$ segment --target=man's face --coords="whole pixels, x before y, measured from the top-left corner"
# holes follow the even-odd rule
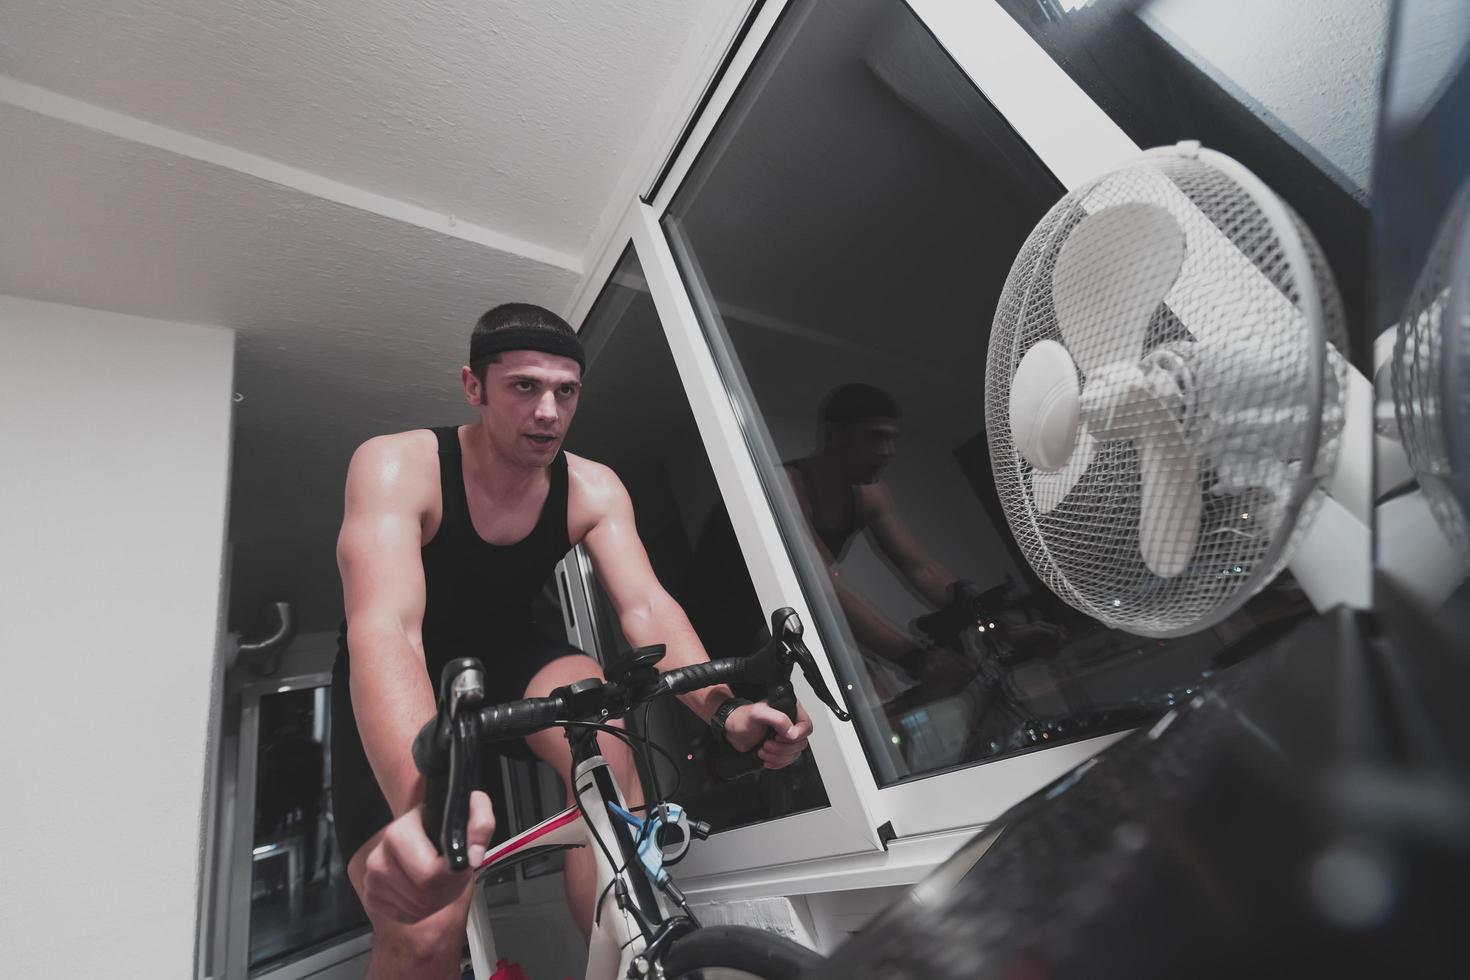
[[[897,421],[879,418],[838,424],[833,426],[831,447],[837,451],[847,480],[853,484],[869,484],[877,482],[895,455],[899,429]]]
[[[560,448],[577,407],[581,389],[580,368],[574,359],[536,351],[507,351],[500,355],[500,359],[486,366],[483,388],[466,367],[464,378],[467,398],[479,405],[481,421],[497,451],[507,460],[526,466],[548,466]]]

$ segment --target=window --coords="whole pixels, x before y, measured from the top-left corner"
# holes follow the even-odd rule
[[[569,450],[609,465],[620,476],[633,501],[639,533],[659,581],[682,606],[712,659],[751,654],[768,634],[764,619],[636,255],[629,249],[587,317],[582,333],[589,355],[587,382],[567,444]],[[632,719],[634,728],[643,729],[674,758],[654,756],[655,776],[667,796],[678,782],[677,798],[693,815],[720,830],[828,805],[826,793],[811,754],[789,769],[726,779],[719,772],[731,764],[703,722],[679,703],[668,698]],[[598,651],[605,665],[630,650],[606,594],[589,573]]]
[[[1011,537],[994,491],[984,430],[983,381],[989,323],[1016,250],[1064,189],[903,4],[894,0],[795,1],[670,206],[664,228],[740,415],[822,636],[834,659],[876,778],[883,785],[1135,725],[1196,680],[1308,607],[1287,580],[1213,631],[1163,642],[1104,628],[1058,602],[1034,577]],[[958,579],[986,593],[994,622],[945,625],[923,618],[945,607]]]
[[[251,971],[285,961],[302,952],[367,926],[367,918],[346,875],[346,857],[340,854],[331,828],[329,798],[331,757],[329,739],[331,705],[327,686],[294,688],[284,683],[281,690],[258,695],[258,733],[254,746],[256,771],[249,871],[249,964]]]

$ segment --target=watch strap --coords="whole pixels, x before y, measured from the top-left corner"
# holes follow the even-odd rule
[[[729,715],[742,706],[752,704],[750,700],[737,696],[733,696],[728,698],[717,707],[712,715],[709,723],[711,728],[717,736],[724,739],[726,735],[726,723]]]

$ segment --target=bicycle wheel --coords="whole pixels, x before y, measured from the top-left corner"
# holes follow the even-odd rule
[[[823,961],[821,955],[789,939],[757,928],[735,925],[720,925],[698,929],[674,944],[663,962],[666,975],[672,980],[724,980],[736,977],[749,977],[758,980],[794,980]]]

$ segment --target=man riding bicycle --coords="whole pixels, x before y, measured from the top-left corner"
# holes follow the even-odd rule
[[[709,659],[683,611],[657,581],[636,530],[630,497],[612,469],[560,450],[578,403],[586,358],[574,330],[554,313],[530,304],[505,304],[482,315],[472,334],[469,364],[461,369],[462,389],[480,417],[473,425],[396,433],[368,440],[352,455],[338,552],[346,613],[333,677],[333,805],[337,832],[351,880],[375,929],[370,977],[457,977],[473,873],[451,871],[425,833],[420,812],[425,787],[409,750],[414,737],[435,712],[435,683],[447,661],[468,655],[484,661],[487,701],[540,697],[580,679],[603,676],[597,662],[563,640],[542,635],[531,622],[530,602],[569,548],[584,543],[628,640],[636,646],[666,644],[665,669]],[[755,749],[767,768],[783,768],[801,756],[812,725],[800,708],[795,722],[765,702],[747,703],[718,686],[681,695],[682,701],[742,751]],[[594,856],[582,849],[566,857],[567,895],[582,934],[590,934]],[[502,746],[506,751],[550,762],[570,789],[571,750],[554,729]],[[481,790],[470,798],[470,868],[477,866],[495,829],[491,799]],[[603,752],[621,786],[637,787],[636,769],[626,745],[609,738]]]

